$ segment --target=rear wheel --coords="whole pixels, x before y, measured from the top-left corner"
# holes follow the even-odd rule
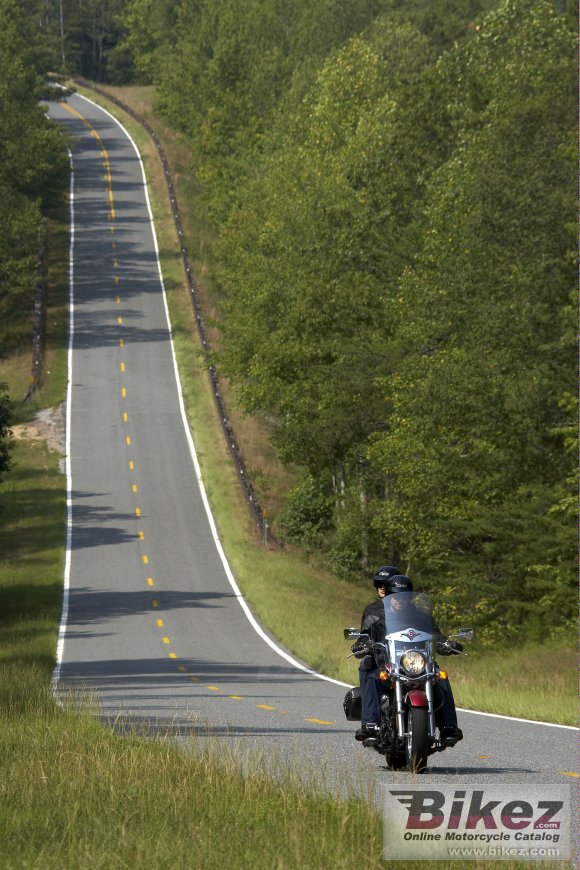
[[[416,773],[426,770],[430,745],[428,723],[428,711],[424,708],[420,708],[410,707],[407,716],[407,727],[408,735],[406,738],[406,763],[409,770]]]

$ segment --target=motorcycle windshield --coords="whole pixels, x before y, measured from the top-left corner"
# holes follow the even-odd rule
[[[385,597],[383,604],[385,617],[385,641],[388,649],[395,652],[397,657],[406,650],[415,649],[424,650],[430,653],[432,649],[433,631],[433,621],[431,601],[428,595],[411,592],[401,592]]]

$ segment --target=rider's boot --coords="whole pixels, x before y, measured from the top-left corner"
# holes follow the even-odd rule
[[[446,726],[441,729],[440,734],[441,743],[445,748],[450,748],[456,745],[459,741],[463,739],[463,734],[460,728],[453,726]]]
[[[376,723],[368,723],[359,729],[355,732],[355,739],[360,742],[365,741],[370,738],[374,738],[378,737],[379,727]]]

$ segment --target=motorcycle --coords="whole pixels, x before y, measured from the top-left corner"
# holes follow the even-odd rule
[[[378,679],[381,684],[379,729],[376,736],[370,736],[362,742],[364,746],[371,747],[385,756],[388,768],[396,770],[406,767],[414,773],[426,770],[428,755],[445,750],[446,746],[436,732],[436,713],[443,701],[439,683],[447,678],[447,673],[439,667],[434,657],[435,652],[445,655],[462,654],[460,645],[453,642],[452,638],[470,641],[474,638],[472,629],[462,628],[455,634],[443,639],[434,623],[429,596],[412,592],[400,592],[383,598],[385,635],[383,640],[374,640],[354,628],[343,629],[345,639],[358,640],[362,652],[373,656],[378,670]],[[345,713],[352,722],[360,718],[360,691],[358,687],[347,693],[344,704]]]

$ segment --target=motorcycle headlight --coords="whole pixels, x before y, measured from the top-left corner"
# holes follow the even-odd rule
[[[416,650],[410,650],[403,654],[401,658],[401,665],[404,671],[410,676],[417,676],[423,672],[426,666],[426,658],[422,653]]]

